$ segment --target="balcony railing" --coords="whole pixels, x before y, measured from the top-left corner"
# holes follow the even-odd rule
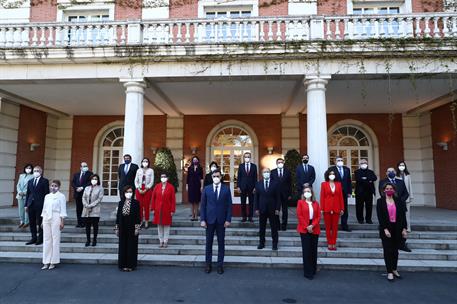
[[[204,44],[270,42],[284,42],[314,40],[338,41],[343,40],[360,40],[386,38],[457,38],[457,14],[437,13],[433,14],[338,16],[331,17],[313,16],[264,18],[259,17],[251,18],[228,19],[158,20],[150,20],[126,22],[53,23],[15,24],[0,25],[0,48],[63,47],[86,47],[136,45]]]

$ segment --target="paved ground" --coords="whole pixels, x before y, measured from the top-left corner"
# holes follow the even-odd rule
[[[0,271],[2,279],[0,286],[0,303],[66,303],[228,303],[384,303],[457,303],[457,294],[455,290],[457,274],[437,273],[403,273],[404,279],[390,284],[382,274],[373,272],[339,271],[320,271],[313,281],[305,280],[298,270],[246,269],[227,268],[225,274],[219,275],[214,272],[208,275],[197,268],[163,267],[140,267],[137,271],[130,273],[119,272],[116,267],[100,265],[63,265],[54,271],[41,271],[40,265],[22,264],[0,264]]]

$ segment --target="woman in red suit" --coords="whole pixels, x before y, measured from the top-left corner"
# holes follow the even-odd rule
[[[338,224],[339,218],[344,212],[344,203],[343,199],[342,188],[340,182],[335,182],[335,178],[336,176],[334,171],[329,171],[327,170],[325,174],[325,179],[326,181],[321,184],[320,204],[324,217],[324,221],[326,229],[327,245],[328,243],[328,250],[336,250],[336,243],[338,228]]]
[[[317,265],[317,255],[318,239],[320,232],[320,208],[318,202],[315,200],[312,188],[305,184],[303,191],[302,199],[297,202],[297,208],[296,212],[298,221],[297,230],[300,234],[302,247],[303,262],[304,276],[311,280],[316,273]]]
[[[154,216],[153,224],[157,224],[160,244],[160,248],[166,248],[168,244],[168,240],[169,236],[170,228],[172,221],[172,216],[174,215],[176,208],[176,204],[175,189],[173,185],[168,182],[168,178],[166,174],[161,174],[160,183],[155,186],[153,191],[152,198],[152,208]]]

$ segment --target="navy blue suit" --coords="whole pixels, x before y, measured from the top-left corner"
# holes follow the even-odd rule
[[[308,164],[306,165],[307,169],[306,173],[305,170],[305,165],[302,163],[297,166],[296,171],[296,186],[297,192],[301,195],[303,191],[303,185],[306,183],[312,186],[315,180],[316,176],[314,167]]]
[[[123,192],[123,188],[128,185],[129,186],[133,187],[133,196],[135,196],[135,182],[136,173],[139,168],[137,164],[131,163],[129,169],[126,174],[124,169],[126,165],[125,163],[119,166],[118,171],[118,178],[119,180],[118,185],[119,193],[121,200],[124,198]]]
[[[289,198],[292,194],[292,178],[290,170],[284,167],[282,169],[282,177],[279,176],[279,168],[271,170],[271,180],[279,183],[279,190],[281,203],[282,215],[282,224],[285,229],[288,221],[288,204]],[[278,217],[278,225],[279,223],[279,215]]]
[[[255,210],[259,211],[259,232],[260,244],[263,245],[265,244],[265,238],[266,224],[268,219],[270,223],[273,245],[277,245],[278,241],[278,231],[279,227],[278,218],[275,213],[276,211],[279,212],[281,205],[279,183],[273,180],[268,180],[268,189],[265,188],[266,184],[264,180],[262,180],[256,183],[255,202]]]
[[[42,221],[41,213],[43,208],[44,200],[45,196],[49,193],[49,180],[41,176],[35,186],[35,177],[28,182],[25,206],[28,208],[29,221],[30,225],[30,230],[32,238],[32,241],[37,241],[42,242],[43,237],[41,225]],[[38,232],[40,232],[37,239],[37,226],[39,226]]]
[[[254,202],[253,193],[257,180],[257,167],[254,163],[249,163],[250,168],[248,173],[246,170],[246,163],[241,163],[238,169],[237,180],[237,185],[241,191],[240,195],[241,201],[241,208],[242,218],[245,219],[248,215],[251,220],[253,216],[253,209]],[[249,201],[249,214],[247,214],[246,205],[246,201],[248,197]]]
[[[225,231],[224,222],[231,222],[232,210],[232,196],[229,187],[222,184],[218,184],[218,196],[214,191],[214,185],[212,184],[205,187],[202,194],[200,209],[200,214],[201,220],[207,223],[206,233],[206,261],[207,265],[211,264],[212,258],[212,248],[215,231],[216,232],[218,244],[218,266],[223,266],[225,251]]]
[[[335,181],[341,182],[343,195],[344,205],[344,213],[341,217],[341,225],[343,229],[347,229],[348,228],[347,224],[348,218],[348,195],[352,194],[352,188],[351,173],[349,168],[345,166],[342,166],[343,172],[343,176],[341,176],[337,166],[333,166],[328,169],[330,171],[334,171],[335,173]]]

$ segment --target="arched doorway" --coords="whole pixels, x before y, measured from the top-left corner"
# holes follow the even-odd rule
[[[122,160],[123,151],[124,129],[122,126],[116,126],[109,129],[101,136],[99,148],[98,166],[102,185],[104,189],[104,201],[113,202],[119,200],[118,185],[118,168]]]
[[[329,155],[329,162],[332,166],[338,156],[342,157],[346,166],[350,168],[352,177],[353,189],[355,189],[355,182],[354,173],[359,167],[359,163],[361,159],[367,159],[370,167],[374,170],[377,175],[379,173],[378,147],[376,138],[373,131],[369,128],[365,127],[360,122],[356,123],[348,122],[341,122],[331,128],[328,135]]]
[[[251,152],[252,156],[252,162],[257,163],[258,157],[257,153],[258,149],[257,139],[253,131],[247,126],[240,122],[230,122],[230,121],[219,125],[210,132],[207,142],[207,168],[212,160],[218,163],[224,176],[223,181],[231,190],[234,203],[240,203],[240,194],[237,190],[237,181],[238,167],[243,161],[243,154],[246,152]]]

